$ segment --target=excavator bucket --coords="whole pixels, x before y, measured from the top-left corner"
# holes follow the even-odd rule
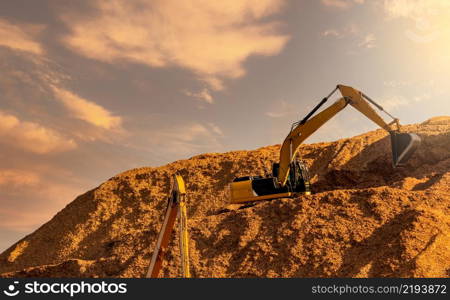
[[[421,141],[420,137],[416,134],[410,133],[405,133],[391,132],[391,142],[392,150],[393,166],[396,167],[405,163],[411,156],[417,148],[420,145]]]

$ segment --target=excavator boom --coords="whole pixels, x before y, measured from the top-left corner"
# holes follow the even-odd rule
[[[348,103],[344,98],[340,98],[338,101],[311,119],[307,123],[298,126],[291,131],[282,144],[280,152],[280,164],[278,176],[278,181],[281,185],[285,185],[287,180],[291,162],[297,153],[302,143],[325,123],[346,107]]]
[[[382,128],[391,134],[391,139],[393,166],[395,167],[403,163],[409,158],[420,143],[420,139],[417,135],[409,133],[401,133],[398,120],[389,114],[388,115],[393,118],[393,122],[388,124],[381,117],[370,105],[369,102],[382,111],[384,111],[382,107],[363,93],[351,87],[342,85],[338,85],[334,91],[327,97],[323,99],[319,106],[325,103],[328,98],[338,89],[343,96],[329,107],[310,119],[305,119],[298,123],[291,131],[284,141],[280,151],[280,164],[278,176],[278,180],[281,185],[285,185],[288,177],[289,170],[289,166],[299,149],[302,142],[343,109],[349,104],[375,123]]]

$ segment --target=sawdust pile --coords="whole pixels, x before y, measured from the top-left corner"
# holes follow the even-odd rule
[[[405,167],[394,170],[391,166],[390,142],[386,134],[380,130],[335,142],[304,145],[301,150],[302,157],[311,169],[314,194],[296,199],[284,199],[261,203],[244,209],[226,208],[226,187],[233,178],[250,174],[263,175],[270,172],[272,162],[278,159],[279,146],[271,146],[252,151],[239,151],[220,154],[205,154],[156,168],[143,168],[127,171],[112,178],[97,188],[81,195],[40,228],[0,254],[0,271],[3,277],[18,276],[75,277],[144,277],[162,220],[172,173],[177,171],[185,178],[188,191],[190,239],[192,274],[199,277],[450,277],[450,117],[438,117],[417,125],[404,126],[406,131],[418,133],[424,142]],[[173,239],[163,270],[163,277],[179,277],[178,243]]]

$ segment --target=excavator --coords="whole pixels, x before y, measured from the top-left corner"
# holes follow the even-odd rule
[[[184,180],[180,175],[174,174],[173,177],[173,182],[167,204],[164,221],[160,230],[156,244],[146,276],[146,278],[158,278],[174,227],[177,217],[179,218],[179,243],[181,266],[181,273],[184,278],[191,278],[189,263],[189,243],[187,219],[186,196],[186,190]]]
[[[236,204],[281,198],[292,198],[311,193],[308,170],[304,163],[296,157],[302,142],[310,136],[328,121],[350,104],[352,106],[364,115],[389,133],[391,141],[393,167],[401,166],[409,159],[421,142],[420,138],[417,134],[401,132],[399,120],[387,112],[376,102],[360,91],[352,87],[338,84],[335,89],[309,112],[301,121],[293,123],[290,132],[281,146],[279,162],[272,164],[272,177],[250,176],[235,178],[230,185],[230,203]],[[338,89],[343,96],[330,106],[313,116],[328,100]],[[379,110],[386,113],[393,121],[388,123],[372,108],[371,104]]]

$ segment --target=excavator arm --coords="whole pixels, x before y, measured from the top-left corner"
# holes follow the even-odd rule
[[[280,164],[278,174],[278,182],[283,186],[285,185],[287,180],[290,169],[290,163],[297,153],[303,141],[307,139],[310,136],[324,124],[347,106],[347,102],[344,98],[340,98],[338,101],[302,125],[298,126],[291,131],[282,144],[280,152]]]
[[[387,113],[393,120],[390,124],[386,123],[376,111],[370,106],[369,102],[384,112],[383,108],[363,93],[351,87],[342,85],[338,85],[332,93],[321,101],[317,107],[300,122],[295,123],[291,131],[284,141],[280,151],[280,164],[277,178],[282,187],[285,185],[288,179],[291,163],[303,141],[310,136],[349,104],[355,108],[379,126],[391,134],[391,138],[393,158],[393,165],[396,166],[402,161],[406,161],[420,142],[420,138],[416,134],[400,133],[400,126],[398,120]],[[329,107],[311,118],[311,116],[319,107],[325,103],[328,99],[338,89],[343,96]]]
[[[190,278],[189,259],[188,234],[187,225],[186,200],[185,202],[186,194],[185,184],[182,176],[174,174],[173,179],[173,183],[167,205],[164,221],[159,233],[158,238],[150,263],[146,276],[148,278],[157,278],[161,270],[164,258],[175,223],[177,216],[179,219],[179,239],[181,263],[181,270],[184,278]]]

